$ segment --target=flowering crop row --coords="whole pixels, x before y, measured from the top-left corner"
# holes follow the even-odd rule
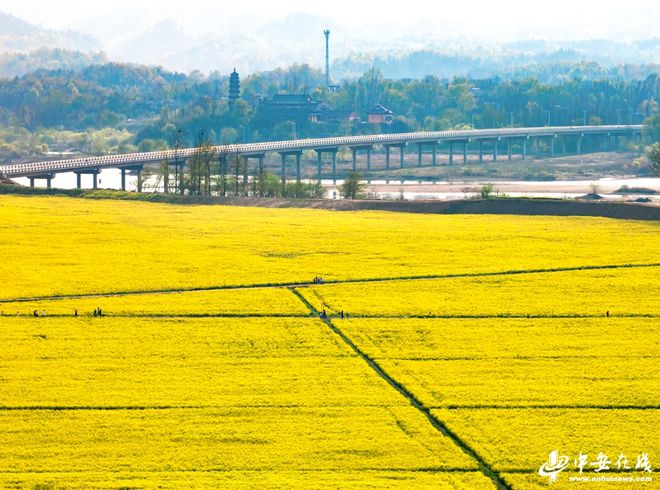
[[[180,289],[231,284],[255,284],[309,281],[316,276],[332,279],[390,277],[564,267],[605,264],[646,263],[657,261],[659,235],[657,223],[631,222],[597,218],[532,216],[424,215],[378,212],[341,213],[321,210],[245,208],[225,206],[176,206],[141,202],[68,199],[64,198],[0,196],[0,234],[2,241],[0,277],[12,279],[0,283],[0,299],[116,291]]]
[[[400,281],[316,286],[302,290],[308,300],[318,308],[337,312],[344,310],[355,315],[429,315],[456,316],[465,315],[482,316],[513,315],[601,315],[660,314],[660,267],[564,271],[560,272],[453,278],[412,281]]]
[[[619,470],[618,476],[627,474],[640,477],[646,474],[654,477],[660,452],[657,435],[657,428],[660,423],[660,414],[659,410],[545,409],[471,409],[449,410],[433,410],[433,414],[456,432],[488,461],[493,468],[505,474],[505,478],[517,488],[548,488],[548,478],[539,476],[538,470],[542,463],[548,460],[548,453],[556,449],[570,460],[565,473],[558,474],[557,482],[551,487],[563,489],[576,487],[567,480],[580,474],[577,462],[581,453],[588,462],[583,467],[582,475],[598,476],[596,463],[599,452],[609,457],[609,470],[599,471],[601,475],[612,475],[612,470]],[[639,468],[635,470],[637,456],[647,455],[653,474]],[[625,487],[644,488],[655,488],[652,483],[646,485],[642,482]],[[602,488],[621,488],[613,484],[603,484]]]
[[[93,316],[94,309],[100,308],[105,316],[122,315],[161,315],[165,316],[188,315],[242,315],[246,316],[269,315],[309,315],[309,310],[286,289],[274,288],[241,289],[124,295],[63,299],[37,300],[22,302],[0,302],[0,310],[6,316],[32,316],[36,309],[38,315],[73,315],[77,311],[79,315]]]

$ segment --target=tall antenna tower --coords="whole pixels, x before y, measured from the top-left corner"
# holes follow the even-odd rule
[[[329,42],[330,30],[324,30],[325,40],[325,58],[326,62],[325,67],[326,89],[330,87],[330,72],[329,49]]]

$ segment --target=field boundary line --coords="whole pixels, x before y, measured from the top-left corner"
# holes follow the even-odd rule
[[[460,473],[480,473],[479,468],[472,468],[468,469],[460,468],[424,467],[402,468],[380,467],[367,467],[345,470],[335,470],[324,468],[317,468],[309,467],[290,470],[280,470],[270,467],[257,468],[252,467],[248,468],[180,468],[156,470],[140,470],[132,473],[140,474],[183,473],[222,473],[247,472],[252,473],[275,472],[279,471],[297,473],[328,473],[339,471],[358,474],[363,472],[384,473],[445,473],[449,474]],[[53,470],[49,469],[43,470],[28,469],[14,471],[0,470],[0,475],[45,474],[77,474],[94,473],[96,470],[81,470],[77,469]],[[115,488],[135,488],[135,487],[121,487]],[[19,487],[4,487],[7,488],[21,488]]]
[[[310,405],[295,403],[290,404],[251,404],[229,405],[109,405],[105,406],[101,405],[44,405],[0,406],[0,412],[25,411],[130,411],[153,410],[159,411],[168,410],[235,410],[236,408],[245,409],[297,409],[301,408],[308,409],[324,409],[331,408],[345,409],[346,407],[361,408],[369,408],[384,407],[380,404],[330,405]]]
[[[516,405],[458,405],[436,406],[430,407],[430,410],[440,410],[444,409],[449,410],[495,410],[499,409],[506,410],[518,409],[522,410],[531,409],[537,410],[546,409],[550,410],[567,409],[572,409],[579,410],[583,409],[606,410],[660,410],[660,405],[622,405],[618,406],[614,405],[542,405],[537,404],[533,405],[522,406]]]
[[[108,313],[104,311],[102,318],[118,319],[125,318],[164,319],[177,319],[181,318],[188,319],[221,318],[236,318],[240,319],[255,318],[259,318],[308,319],[312,316],[308,313],[290,314],[260,314],[242,313],[234,314],[230,313],[226,314],[221,313],[217,314],[210,313],[208,314],[179,314],[175,313],[171,314],[143,314],[117,313],[119,314]],[[47,313],[43,316],[34,317],[31,313],[26,313],[18,315],[4,313],[0,318],[34,318],[35,321],[48,318],[76,318],[81,319],[94,318],[98,318],[89,313],[83,313],[76,316],[72,314],[63,314],[59,313],[51,314]]]
[[[357,313],[350,316],[351,319],[548,319],[595,318],[653,318],[660,317],[659,313],[623,313],[619,314],[615,313],[605,314],[579,314],[577,313],[555,314],[485,314],[481,315],[477,314],[432,315],[414,314],[409,315],[401,314],[361,314]],[[336,314],[330,318],[338,318]]]
[[[657,355],[624,355],[620,354],[616,355],[577,355],[573,354],[564,356],[558,355],[538,355],[516,356],[512,355],[506,356],[489,356],[485,355],[481,356],[431,357],[386,356],[379,356],[379,359],[394,361],[410,361],[414,362],[433,361],[481,361],[504,360],[555,360],[578,359],[633,359],[637,360],[642,359],[658,359]]]
[[[423,414],[435,429],[448,438],[473,460],[477,463],[480,470],[500,489],[507,489],[511,488],[500,475],[497,471],[490,467],[480,455],[442,422],[438,419],[406,388],[383,370],[377,362],[372,359],[364,352],[345,334],[326,317],[321,317],[320,312],[293,287],[289,289],[310,311],[316,317],[341,338],[343,342],[361,358],[385,381],[408,400],[413,407]]]
[[[135,290],[95,293],[24,297],[0,299],[0,304],[7,303],[69,299],[97,298],[123,296],[134,296],[154,294],[175,294],[180,293],[231,290],[258,289],[281,289],[302,288],[338,284],[353,284],[381,282],[411,281],[481,277],[534,274],[578,271],[645,268],[660,267],[660,263],[651,263],[647,264],[616,264],[594,265],[540,269],[518,269],[503,271],[421,275],[411,276],[364,278],[328,280],[321,284],[310,281],[300,281],[276,283],[266,283],[195,287],[185,288],[168,288],[148,290]]]
[[[660,318],[660,314],[651,313],[612,314],[608,316],[601,314],[568,314],[546,315],[433,315],[366,315],[351,313],[350,320],[374,320],[401,319],[440,320],[463,319],[470,320],[491,319],[611,319]],[[109,313],[105,310],[102,318],[117,318],[173,319],[184,318],[193,319],[216,318],[281,318],[285,319],[304,318],[312,318],[311,313],[167,313]],[[76,316],[70,313],[47,313],[43,316],[39,315],[36,319],[53,318],[95,318],[92,314],[83,313]],[[35,318],[30,312],[17,315],[5,312],[0,318]],[[340,315],[327,315],[331,319],[339,319]],[[586,356],[573,356],[577,357],[588,357]]]

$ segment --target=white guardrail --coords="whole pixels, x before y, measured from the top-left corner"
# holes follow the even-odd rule
[[[217,155],[255,154],[273,152],[331,148],[342,146],[367,146],[377,144],[396,144],[422,142],[434,142],[454,140],[470,140],[540,136],[598,134],[632,134],[641,132],[643,125],[610,125],[608,126],[571,126],[524,128],[480,129],[440,131],[337,137],[225,145],[213,147]],[[111,168],[163,161],[184,160],[199,151],[196,147],[183,149],[105,156],[25,163],[0,166],[0,175],[7,177],[16,177],[99,168]]]

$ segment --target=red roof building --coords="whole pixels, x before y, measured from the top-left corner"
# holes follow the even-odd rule
[[[377,124],[384,123],[388,123],[392,121],[393,117],[393,112],[387,108],[380,104],[376,104],[372,109],[367,112],[368,118],[368,122]]]

